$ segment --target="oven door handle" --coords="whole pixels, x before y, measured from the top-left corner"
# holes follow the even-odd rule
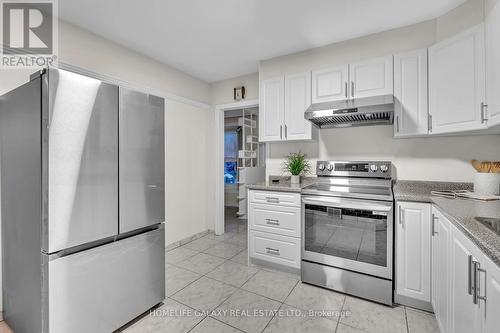
[[[356,209],[365,210],[384,212],[388,212],[392,210],[392,203],[387,202],[387,203],[373,201],[363,200],[352,200],[339,198],[325,197],[318,197],[304,196],[301,201],[306,204],[321,206],[326,206],[336,208]]]

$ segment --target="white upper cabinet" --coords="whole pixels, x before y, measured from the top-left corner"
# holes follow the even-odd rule
[[[431,205],[427,203],[403,202],[397,202],[396,231],[396,301],[402,302],[397,299],[399,295],[429,303],[431,302]]]
[[[259,141],[264,142],[288,141],[297,140],[309,140],[313,139],[313,131],[311,122],[304,119],[304,113],[311,104],[311,72],[306,72],[290,75],[282,76],[261,81],[260,94],[260,113],[259,122],[260,132]]]
[[[428,134],[428,96],[427,73],[428,69],[427,62],[427,49],[423,49],[395,55],[394,60],[394,85],[395,107],[394,133],[396,137],[402,137]]]
[[[349,65],[350,90],[349,94],[351,98],[357,98],[384,95],[393,95],[393,55],[384,57],[371,59],[355,63]]]
[[[259,142],[265,142],[280,141],[284,138],[283,134],[284,116],[284,77],[282,76],[260,81],[260,95],[259,130]]]
[[[328,102],[348,99],[349,66],[347,65],[320,70],[312,71],[312,102],[315,103]]]
[[[304,140],[311,139],[312,123],[304,119],[304,113],[311,104],[311,73],[308,72],[285,76],[285,121],[284,126],[285,130],[284,135],[285,140]]]
[[[484,42],[484,26],[482,24],[432,46],[429,50],[429,112],[431,117],[431,133],[447,133],[485,129],[486,124],[483,105],[485,101],[485,65]]]
[[[485,28],[486,62],[486,94],[488,126],[495,126],[500,124],[500,44],[499,40],[500,32],[500,1],[496,0],[486,0],[485,5],[486,9]]]

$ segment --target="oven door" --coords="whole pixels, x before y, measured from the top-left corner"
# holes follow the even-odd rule
[[[335,197],[317,196],[302,196],[302,259],[305,260],[388,279],[392,279],[393,235],[393,202],[349,199]]]

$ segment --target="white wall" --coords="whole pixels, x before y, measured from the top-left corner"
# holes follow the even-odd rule
[[[79,67],[129,83],[147,90],[151,89],[165,96],[184,97],[193,101],[192,105],[170,100],[166,101],[166,133],[167,141],[166,172],[167,176],[166,191],[167,202],[166,207],[166,244],[171,243],[207,229],[209,221],[213,230],[213,218],[209,218],[207,178],[214,175],[194,166],[208,158],[208,128],[212,114],[208,105],[211,100],[210,88],[207,83],[95,35],[64,22],[59,23],[59,58],[62,62]],[[29,74],[36,70],[0,70],[0,95],[5,93],[28,81]],[[208,103],[204,107],[201,103]]]
[[[230,103],[234,102],[233,95],[233,88],[240,86],[245,86],[246,94],[245,100],[258,99],[259,93],[259,72],[250,74],[226,80],[210,83],[212,102],[213,105]]]
[[[388,126],[354,128],[321,130],[318,142],[300,143],[277,143],[269,144],[269,157],[267,161],[268,174],[272,175],[281,174],[280,163],[288,153],[300,150],[308,154],[311,160],[360,160],[364,159],[383,160],[391,160],[397,168],[398,179],[417,180],[463,181],[472,181],[474,172],[467,162],[473,158],[481,160],[500,160],[500,135],[410,139],[393,139],[392,127]],[[282,57],[261,61],[260,66],[260,75],[261,79],[285,74],[329,67],[348,63],[363,59],[427,47],[438,41],[448,37],[482,21],[483,17],[483,0],[471,0],[442,17],[410,26],[326,46]]]
[[[335,129],[325,129],[320,131],[319,142],[304,143],[298,144],[294,143],[276,144],[270,144],[270,157],[267,165],[272,176],[281,174],[280,165],[284,156],[291,152],[301,150],[314,162],[319,159],[324,160],[391,160],[396,167],[397,179],[413,180],[460,181],[473,182],[474,171],[468,162],[473,158],[484,160],[500,160],[500,154],[500,135],[481,136],[441,137],[410,139],[393,139],[393,126],[374,126],[366,127]]]
[[[166,170],[166,220],[166,245],[214,227],[212,219],[208,213],[208,186],[209,182],[205,165],[211,162],[206,139],[209,135],[210,129],[208,125],[211,114],[209,110],[205,110],[176,102],[170,102],[169,106],[173,108],[167,111],[166,118],[166,149],[167,153]]]

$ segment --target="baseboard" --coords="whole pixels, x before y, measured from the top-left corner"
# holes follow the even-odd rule
[[[407,306],[425,311],[432,313],[434,312],[432,306],[430,302],[423,301],[411,298],[406,296],[395,294],[394,297],[394,301],[399,304]]]
[[[300,277],[300,268],[294,268],[284,265],[275,263],[271,263],[267,261],[255,258],[249,257],[250,264],[258,266],[265,268],[268,268],[272,270],[281,271],[288,274],[297,275],[297,277]]]
[[[186,244],[192,241],[205,236],[209,234],[210,233],[214,233],[210,230],[208,229],[204,231],[185,238],[179,241],[174,242],[169,244],[165,246],[166,251],[169,251],[176,248]]]

